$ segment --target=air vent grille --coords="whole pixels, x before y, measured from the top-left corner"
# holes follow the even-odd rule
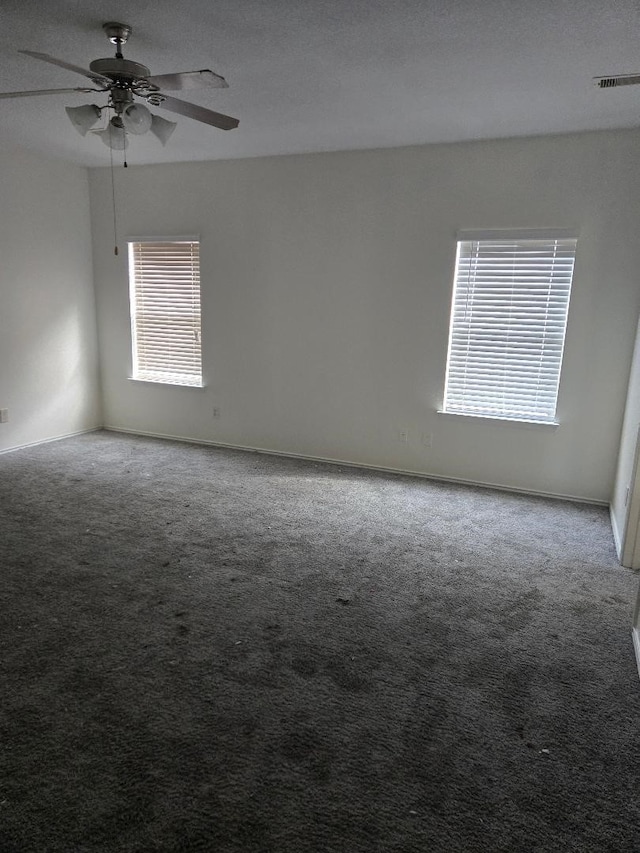
[[[595,78],[595,83],[598,88],[609,88],[628,85],[640,84],[640,74],[636,74],[632,75],[623,75],[619,76]]]

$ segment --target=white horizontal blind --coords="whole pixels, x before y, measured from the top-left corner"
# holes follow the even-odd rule
[[[199,242],[194,240],[129,242],[129,259],[134,379],[174,384],[198,386],[202,385]]]
[[[500,239],[460,241],[458,245],[445,389],[444,412],[550,423],[554,423],[576,246],[576,239]]]

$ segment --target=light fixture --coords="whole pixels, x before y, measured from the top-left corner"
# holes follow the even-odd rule
[[[124,127],[127,131],[135,135],[140,135],[145,133],[151,129],[152,123],[152,116],[145,104],[132,103],[122,111],[121,116]]]
[[[116,116],[111,119],[108,125],[104,130],[94,132],[102,141],[105,145],[113,150],[125,150],[128,144],[126,132],[121,118]]]
[[[165,119],[159,116],[151,114],[151,124],[150,129],[152,134],[165,146],[170,137],[177,126],[177,123]]]
[[[107,107],[99,107],[95,104],[86,104],[81,107],[66,107],[67,114],[75,129],[84,136],[95,124],[102,114],[102,110],[107,109],[113,110],[115,114],[104,129],[93,131],[107,147],[115,151],[124,151],[129,143],[128,134],[139,136],[150,131],[165,146],[171,135],[178,125],[175,121],[171,121],[152,114],[145,105],[134,102],[132,91],[122,88],[112,89]],[[149,97],[148,102],[156,106],[161,102]]]
[[[112,150],[123,150],[128,146],[127,134],[142,135],[149,131],[165,146],[178,124],[153,114],[144,104],[130,102],[131,94],[123,92],[121,98],[109,105],[118,112],[110,121],[106,128],[92,131]],[[83,136],[98,122],[104,109],[94,104],[65,108],[70,121],[79,133]]]
[[[71,122],[77,131],[83,136],[95,125],[100,118],[101,114],[101,109],[94,104],[75,107],[66,107],[66,112]]]

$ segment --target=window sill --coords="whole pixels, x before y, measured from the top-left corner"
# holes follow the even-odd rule
[[[206,387],[205,383],[196,385],[177,382],[172,382],[168,380],[159,380],[145,379],[134,377],[128,377],[128,381],[147,385],[189,389],[198,390],[204,390]]]
[[[548,430],[550,429],[555,430],[560,426],[560,421],[546,422],[486,415],[474,414],[459,412],[452,412],[441,410],[437,410],[437,414],[444,417],[463,418],[472,421],[490,422],[495,425],[515,426],[521,428],[528,428]]]

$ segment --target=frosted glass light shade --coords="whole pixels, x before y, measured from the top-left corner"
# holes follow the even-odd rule
[[[92,104],[72,108],[68,107],[64,108],[71,122],[77,131],[83,136],[93,127],[100,118],[101,114],[100,108],[96,105]]]
[[[125,129],[114,125],[111,122],[106,129],[99,131],[95,131],[96,135],[100,138],[105,145],[113,150],[124,150],[128,147],[128,142]]]
[[[127,131],[133,134],[138,135],[144,134],[151,128],[152,122],[152,117],[150,112],[147,107],[142,104],[135,103],[128,106],[122,113],[122,122]]]
[[[156,115],[152,115],[151,128],[151,132],[161,143],[164,147],[178,124]]]

